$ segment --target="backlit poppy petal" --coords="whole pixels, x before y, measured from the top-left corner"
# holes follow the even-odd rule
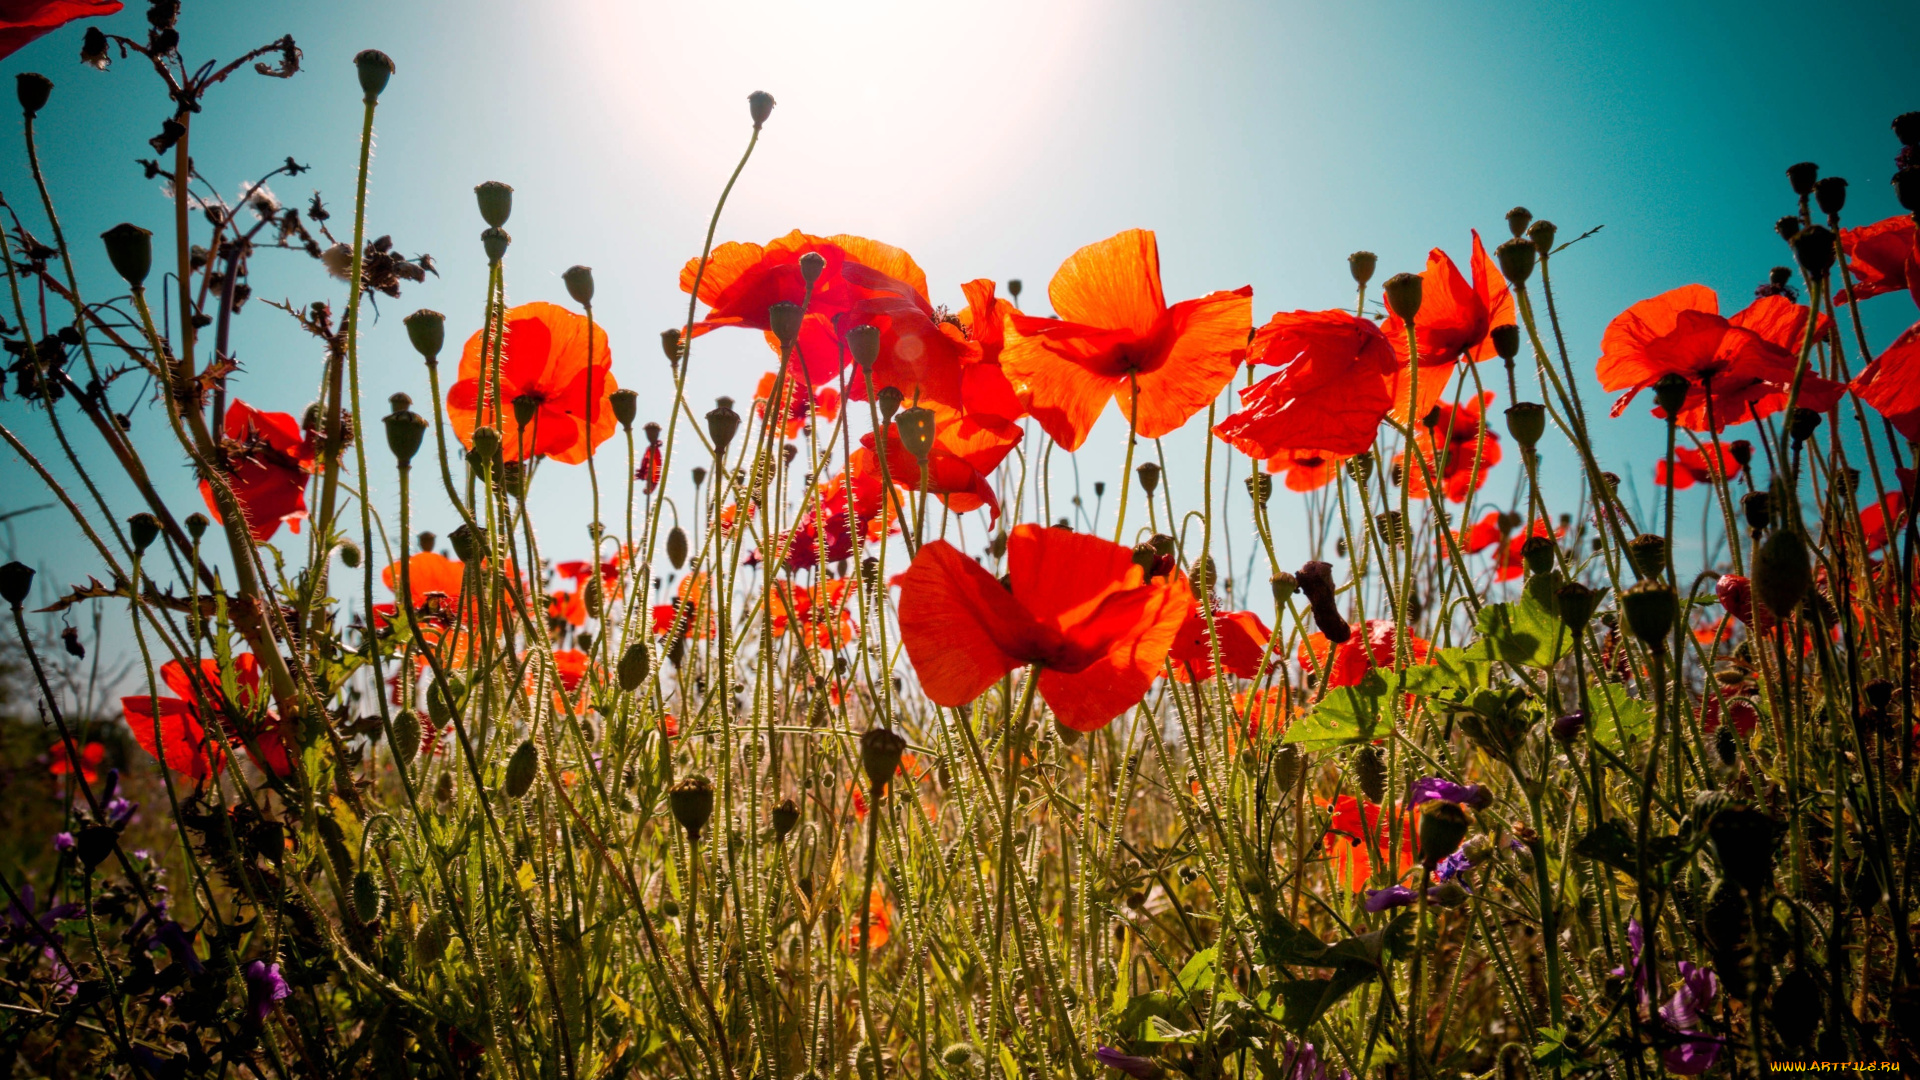
[[[1009,652],[1006,645],[1032,641],[1035,631],[1034,621],[1001,583],[958,549],[942,540],[923,545],[907,572],[902,575],[899,614],[901,638],[927,696],[938,704],[956,708],[970,703],[1010,671],[1028,661],[1026,657]]]
[[[1139,395],[1137,429],[1140,438],[1157,438],[1172,433],[1214,401],[1230,381],[1244,356],[1251,323],[1251,286],[1176,303],[1168,312],[1169,328],[1161,332],[1174,335],[1166,361],[1155,369],[1142,371],[1137,377]],[[1120,408],[1131,415],[1133,390],[1123,382],[1114,393]]]
[[[1903,435],[1910,440],[1920,440],[1920,322],[1905,331],[1854,379],[1851,386],[1858,397],[1876,410]]]
[[[1129,330],[1139,337],[1151,334],[1167,306],[1161,289],[1157,239],[1150,230],[1131,229],[1080,249],[1065,260],[1049,284],[1048,296],[1060,320],[1104,328]]]

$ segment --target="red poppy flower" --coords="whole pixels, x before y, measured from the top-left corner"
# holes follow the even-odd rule
[[[98,781],[100,774],[100,767],[105,760],[106,752],[104,745],[96,741],[90,741],[79,746],[78,772],[88,784]],[[56,777],[67,776],[75,771],[75,763],[69,758],[67,742],[63,739],[54,743],[50,750],[49,774]]]
[[[859,636],[849,604],[856,594],[851,579],[835,578],[813,587],[795,586],[785,582],[777,582],[767,598],[774,637],[782,636],[791,628],[798,628],[804,641],[823,649],[838,649]]]
[[[585,594],[583,589],[553,591],[548,594],[548,618],[554,620],[562,620],[575,627],[585,626],[588,616]]]
[[[1444,394],[1455,367],[1462,359],[1476,362],[1497,354],[1489,337],[1492,327],[1514,323],[1514,305],[1504,280],[1488,256],[1476,230],[1472,233],[1471,284],[1464,278],[1450,258],[1439,248],[1431,249],[1422,278],[1422,302],[1415,319],[1415,338],[1419,351],[1419,401],[1408,404],[1412,388],[1409,370],[1410,355],[1405,324],[1396,313],[1390,312],[1381,329],[1396,355],[1392,392],[1396,416],[1404,422],[1425,416]]]
[[[1283,475],[1286,489],[1296,492],[1305,492],[1323,488],[1337,479],[1339,470],[1348,457],[1315,450],[1285,450],[1269,458],[1265,463],[1268,474]]]
[[[1235,694],[1233,700],[1235,710],[1246,719],[1246,738],[1253,740],[1264,734],[1276,735],[1283,734],[1289,725],[1291,719],[1289,689],[1283,685],[1256,692],[1242,691]]]
[[[291,414],[262,412],[237,399],[230,404],[223,422],[221,448],[227,465],[228,481],[247,518],[249,531],[255,542],[266,542],[284,522],[295,534],[307,513],[305,494],[308,477],[314,466],[317,448],[311,436]],[[216,521],[224,521],[210,481],[200,481],[202,498]]]
[[[1240,678],[1251,679],[1257,675],[1271,635],[1270,629],[1252,611],[1216,612],[1214,624],[1219,643],[1222,663],[1229,673]],[[1175,639],[1170,656],[1175,679],[1182,682],[1210,679],[1213,675],[1212,640],[1198,603],[1194,601]]]
[[[959,438],[962,421],[952,413],[936,409],[936,434],[927,460],[925,485],[928,493],[938,496],[954,513],[964,513],[987,505],[996,521],[1000,511],[999,501],[987,476],[1000,460],[991,454],[976,453],[971,459],[953,443]],[[902,492],[918,492],[922,481],[919,462],[896,437],[887,439],[887,477]],[[869,432],[861,438],[861,448],[853,453],[850,464],[858,485],[877,485],[880,478],[876,433]],[[974,463],[983,459],[994,461],[984,469]]]
[[[710,637],[717,631],[717,620],[713,611],[705,603],[706,573],[697,573],[683,578],[677,587],[675,601],[671,604],[654,606],[651,610],[652,625],[655,636],[666,636],[678,622],[685,637],[695,639]]]
[[[570,695],[580,687],[591,667],[591,659],[586,652],[578,650],[555,650],[553,656],[557,675],[564,691]]]
[[[874,888],[868,900],[870,949],[877,950],[889,942],[893,910],[880,889]],[[856,913],[849,917],[846,943],[848,952],[858,954],[861,946],[861,917]]]
[[[838,391],[830,387],[822,387],[809,393],[802,383],[800,373],[791,375],[781,392],[788,405],[784,411],[784,432],[786,438],[794,438],[806,427],[809,416],[816,416],[823,422],[832,423],[839,414],[840,398]],[[756,414],[763,418],[767,415],[767,407],[773,395],[778,376],[778,372],[767,372],[761,378],[756,388],[754,398]]]
[[[591,364],[588,357],[588,319],[551,303],[535,302],[514,307],[506,312],[504,342],[497,372],[488,371],[483,385],[482,355],[485,333],[477,331],[465,344],[457,380],[447,393],[448,417],[461,444],[470,448],[475,426],[490,425],[500,433],[502,460],[513,461],[542,456],[570,464],[582,464],[597,446],[612,436],[617,425],[608,396],[619,388],[611,373],[611,359],[604,327],[592,326]],[[533,417],[522,432],[514,410],[515,401],[530,400],[535,406]],[[497,378],[498,409],[492,399]]]
[[[1910,440],[1920,440],[1920,323],[1916,323],[1904,332],[1863,370],[1852,382],[1851,387],[1858,397],[1876,410],[1903,435]]]
[[[1740,474],[1740,465],[1729,447],[1720,447],[1720,464],[1716,467],[1711,446],[1699,450],[1678,445],[1675,449],[1674,471],[1670,481],[1676,490],[1685,490],[1699,483],[1712,483],[1717,474],[1731,480]],[[1655,462],[1655,485],[1667,486],[1670,480],[1667,463],[1664,459]]]
[[[1458,542],[1467,554],[1477,554],[1499,543],[1506,532],[1506,526],[1503,521],[1503,515],[1497,511],[1489,511],[1486,515],[1472,525],[1463,536],[1458,538]]]
[[[121,698],[125,719],[137,742],[155,759],[197,781],[211,776],[224,762],[223,740],[242,746],[256,766],[281,778],[292,774],[290,748],[293,744],[289,725],[269,712],[263,719],[253,717],[253,710],[265,700],[257,660],[251,653],[233,656],[233,676],[239,696],[231,702],[225,698],[219,661],[210,659],[200,661],[200,680],[194,679],[179,661],[169,661],[161,667],[161,680],[173,696],[159,696],[158,739],[155,730],[154,699],[145,694]],[[231,728],[229,712],[254,725],[243,731]]]
[[[1865,550],[1870,553],[1884,548],[1889,540],[1890,528],[1899,529],[1905,526],[1905,503],[1917,485],[1916,478],[1920,475],[1915,469],[1897,469],[1900,487],[1887,493],[1883,499],[1865,508],[1860,514]]]
[[[1496,581],[1508,581],[1521,577],[1526,570],[1523,552],[1526,542],[1535,537],[1554,539],[1564,537],[1565,528],[1550,530],[1544,521],[1534,520],[1528,529],[1516,533],[1497,551],[1495,559]]]
[[[1351,795],[1341,795],[1335,803],[1323,844],[1337,880],[1352,892],[1358,893],[1371,877],[1374,857],[1390,848],[1390,829],[1397,822],[1401,839],[1396,875],[1405,873],[1414,864],[1416,845],[1414,817],[1396,805],[1385,822],[1380,804],[1369,801],[1363,805]],[[1326,800],[1316,798],[1321,807],[1329,805]]]
[[[657,442],[649,445],[642,455],[641,462],[635,470],[634,479],[642,482],[643,494],[650,495],[656,490],[663,473],[663,456],[661,447]]]
[[[1008,672],[1027,664],[1040,666],[1038,690],[1063,724],[1079,731],[1095,731],[1140,701],[1161,669],[1192,601],[1185,582],[1177,574],[1146,581],[1129,548],[1088,535],[1023,523],[1012,531],[1007,548],[1008,585],[1002,583],[945,540],[926,543],[902,578],[899,611],[901,637],[927,696],[939,705],[958,707],[971,702]]]
[[[871,470],[856,471],[853,480],[853,513],[848,512],[848,475],[842,473],[820,483],[817,488],[815,500],[776,547],[785,549],[785,567],[794,571],[812,568],[820,559],[824,531],[825,560],[830,563],[850,558],[855,548],[856,532],[866,541],[868,527],[882,511],[882,498],[876,458]]]
[[[1720,725],[1722,712],[1730,719],[1739,735],[1743,737],[1750,737],[1758,725],[1759,715],[1752,699],[1746,696],[1729,696],[1723,707],[1719,693],[1709,693],[1703,703],[1701,723],[1704,734],[1713,735]]]
[[[0,4],[0,59],[7,57],[38,38],[75,20],[110,15],[121,11],[124,5],[118,0],[7,0]]]
[[[1367,620],[1365,631],[1366,645],[1357,634],[1332,651],[1331,667],[1328,666],[1329,642],[1325,635],[1317,632],[1308,636],[1298,649],[1296,658],[1303,668],[1326,673],[1328,688],[1359,685],[1371,668],[1391,669],[1396,662],[1397,634],[1392,620]],[[1425,664],[1431,647],[1429,642],[1414,635],[1410,641],[1410,664]]]
[[[1377,428],[1393,407],[1393,381],[1398,361],[1378,325],[1343,310],[1279,312],[1255,334],[1249,353],[1250,363],[1276,365],[1280,370],[1239,393],[1243,409],[1215,425],[1214,433],[1247,455],[1270,460],[1286,450],[1348,456],[1371,450]]]
[[[1152,231],[1134,229],[1078,250],[1063,263],[1048,286],[1057,319],[1011,314],[1001,364],[1033,416],[1065,450],[1078,450],[1109,401],[1117,401],[1124,415],[1135,415],[1139,437],[1156,438],[1174,431],[1216,398],[1245,356],[1251,320],[1251,285],[1167,306],[1161,287],[1157,242]]]
[[[1842,304],[1904,289],[1910,292],[1916,304],[1920,304],[1920,233],[1912,214],[1901,214],[1864,227],[1841,229],[1840,239],[1854,282],[1851,294],[1844,292],[1835,297],[1835,303]]]
[[[409,557],[407,564],[407,580],[413,609],[422,624],[437,629],[457,624],[460,620],[463,598],[464,564],[432,552],[419,552]],[[381,580],[389,590],[397,592],[400,582],[400,565],[394,562],[382,571]],[[377,605],[376,614],[383,622],[395,612],[395,605]]]
[[[1429,496],[1425,473],[1430,470],[1450,501],[1461,504],[1484,484],[1491,468],[1499,463],[1502,457],[1499,438],[1484,422],[1484,411],[1495,395],[1489,391],[1458,406],[1442,403],[1435,406],[1426,415],[1436,420],[1429,426],[1423,417],[1416,438],[1416,445],[1427,466],[1424,470],[1417,464],[1409,465],[1403,453],[1395,456],[1395,465],[1402,468],[1410,494],[1418,499]]]

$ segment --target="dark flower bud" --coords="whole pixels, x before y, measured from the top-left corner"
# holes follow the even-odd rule
[[[30,592],[35,573],[32,568],[22,563],[16,561],[0,566],[0,598],[4,598],[13,608],[19,608]]]
[[[709,472],[702,466],[694,466],[690,471],[691,477],[696,488],[703,484]]]
[[[1788,424],[1789,433],[1794,446],[1799,446],[1811,438],[1822,422],[1822,415],[1816,411],[1802,407],[1796,407],[1791,414]]]
[[[538,761],[538,750],[529,738],[520,744],[509,759],[505,775],[504,790],[510,798],[518,799],[526,795],[535,778]]]
[[[429,360],[435,359],[444,346],[445,330],[445,316],[429,309],[420,309],[404,318],[403,322],[411,344],[422,357]]]
[[[716,407],[706,414],[706,421],[714,449],[717,454],[724,454],[736,433],[741,421],[739,414],[733,408],[734,401],[731,397],[722,396],[716,399]]]
[[[688,556],[688,538],[684,530],[676,525],[668,533],[665,545],[670,565],[677,571],[683,568]]]
[[[16,85],[18,100],[27,117],[31,118],[47,104],[53,87],[53,82],[42,74],[31,72],[24,72],[16,75]]]
[[[410,410],[410,400],[403,394],[395,394],[392,399],[393,411],[384,418],[387,441],[400,467],[406,468],[421,446],[428,424],[424,417]]]
[[[1795,196],[1805,197],[1813,194],[1819,173],[1818,165],[1811,162],[1801,162],[1788,167],[1786,173]]]
[[[1521,339],[1520,328],[1514,324],[1504,324],[1493,328],[1488,332],[1497,353],[1504,361],[1511,361],[1518,355]]]
[[[1533,243],[1539,255],[1544,258],[1551,255],[1557,236],[1557,226],[1546,220],[1537,220],[1530,223],[1526,235]]]
[[[1651,577],[1621,592],[1620,602],[1629,630],[1645,644],[1657,651],[1662,650],[1678,616],[1678,600],[1673,588]]]
[[[1273,481],[1271,475],[1256,472],[1246,477],[1245,484],[1250,497],[1257,505],[1266,506],[1270,500],[1273,488]]]
[[[704,775],[696,775],[679,781],[670,788],[668,797],[671,814],[687,833],[690,841],[697,843],[701,832],[711,818],[714,801],[712,782]]]
[[[1516,237],[1500,244],[1495,253],[1503,276],[1512,285],[1523,285],[1530,277],[1534,269],[1539,253],[1530,241]]]
[[[1834,234],[1824,226],[1816,224],[1803,229],[1793,237],[1792,242],[1796,256],[1805,275],[1812,280],[1821,280],[1827,277],[1837,258]]]
[[[490,264],[500,263],[511,242],[511,237],[505,230],[498,227],[490,227],[481,234],[484,251]]]
[[[150,231],[128,223],[121,223],[101,234],[111,263],[114,268],[133,289],[140,290],[151,268],[152,248]]]
[[[1388,307],[1405,322],[1413,322],[1422,304],[1423,294],[1423,279],[1417,274],[1401,273],[1390,277],[1383,286]]]
[[[592,269],[584,265],[575,265],[562,272],[562,280],[572,298],[584,307],[590,307],[594,294],[594,281]]]
[[[1875,679],[1865,684],[1863,691],[1873,708],[1885,711],[1891,703],[1895,685],[1892,681],[1885,679]]]
[[[1531,536],[1522,545],[1522,558],[1529,572],[1535,574],[1543,574],[1551,570],[1557,549],[1552,539],[1541,536]]]
[[[1419,828],[1419,846],[1421,863],[1430,871],[1449,855],[1453,854],[1464,840],[1470,824],[1465,812],[1458,804],[1443,800],[1428,802],[1422,812]]]
[[[773,96],[763,91],[755,91],[748,96],[749,106],[754,129],[758,131],[770,116],[776,102]]]
[[[1349,255],[1350,273],[1357,284],[1363,287],[1369,283],[1377,268],[1377,258],[1374,252],[1367,251],[1357,251]]]
[[[895,414],[899,409],[903,396],[898,387],[889,385],[881,388],[875,397],[881,419],[883,424],[891,422]]]
[[[1520,402],[1508,407],[1505,411],[1508,432],[1521,447],[1528,448],[1535,446],[1544,433],[1546,416],[1544,405],[1532,402]]]
[[[195,542],[203,536],[210,524],[209,519],[202,513],[196,512],[185,518],[185,526],[190,536]]]
[[[97,27],[89,26],[83,36],[83,41],[80,57],[82,62],[99,70],[106,70],[110,64],[109,43],[104,33]]]
[[[511,215],[514,189],[508,184],[497,181],[487,181],[476,186],[474,190],[479,210],[486,223],[493,228],[503,228]]]
[[[1892,129],[1898,140],[1905,146],[1920,145],[1920,111],[1902,113],[1892,121]]]
[[[1807,548],[1797,532],[1785,528],[1773,530],[1754,554],[1751,579],[1753,589],[1766,609],[1782,618],[1788,617],[1813,585],[1813,581]]]
[[[661,425],[656,422],[650,422],[643,426],[642,430],[647,439],[650,446],[655,446],[659,445],[662,430]]]
[[[1347,460],[1346,466],[1348,474],[1355,483],[1363,486],[1367,484],[1371,478],[1375,461],[1373,454],[1369,449]]]
[[[1155,493],[1161,477],[1161,468],[1157,463],[1149,462],[1139,465],[1136,472],[1140,485],[1150,499]]]
[[[637,414],[637,392],[630,389],[619,389],[609,395],[609,401],[613,414],[624,430],[630,431]]]
[[[784,300],[770,305],[768,312],[769,327],[781,345],[783,353],[791,349],[801,327],[801,310],[798,305]]]
[[[853,328],[847,332],[846,338],[849,351],[856,362],[863,370],[869,372],[877,360],[880,346],[880,331],[870,324],[863,324]]]
[[[1675,422],[1679,411],[1684,405],[1689,389],[1689,382],[1684,376],[1670,372],[1659,379],[1654,386],[1656,403],[1664,413],[1670,424]]]
[[[363,869],[354,876],[352,889],[354,900],[354,910],[361,923],[370,924],[377,920],[385,910],[386,897],[378,881],[370,870]]]
[[[1769,491],[1753,491],[1742,497],[1741,503],[1743,515],[1750,529],[1757,531],[1767,528],[1771,519],[1771,499]]]
[[[470,438],[468,458],[470,462],[477,461],[484,465],[497,457],[501,444],[501,438],[498,430],[490,425],[482,425],[475,428]]]
[[[1711,814],[1706,823],[1707,836],[1727,875],[1750,892],[1758,893],[1770,884],[1773,876],[1774,851],[1777,826],[1773,819],[1761,811],[1747,806],[1735,805],[1719,809]]]
[[[538,412],[539,400],[530,395],[523,394],[513,398],[511,404],[514,417],[518,428],[523,429],[532,424]]]
[[[1657,578],[1665,572],[1667,554],[1667,542],[1664,536],[1650,533],[1635,536],[1627,543],[1629,561],[1641,578]]]
[[[1516,206],[1504,215],[1512,236],[1516,238],[1522,237],[1533,219],[1531,212],[1524,207]]]
[[[1405,542],[1404,518],[1398,510],[1387,510],[1374,515],[1376,528],[1383,542],[1389,546],[1397,546]]]
[[[389,56],[379,50],[369,49],[357,53],[354,60],[366,104],[374,104],[397,69]]]
[[[906,740],[889,727],[868,728],[860,737],[860,753],[862,766],[869,780],[870,789],[876,801],[887,793],[891,779],[899,769],[907,745]]]
[[[392,748],[396,759],[402,769],[408,768],[420,752],[423,733],[418,715],[410,709],[404,709],[392,720]]]
[[[1550,728],[1552,737],[1564,745],[1571,745],[1587,727],[1588,715],[1583,711],[1574,711],[1560,716],[1553,721]]]
[[[1600,594],[1585,584],[1578,582],[1567,582],[1556,591],[1560,616],[1563,622],[1576,634],[1582,632],[1589,623],[1600,598]]]
[[[1386,768],[1377,749],[1370,744],[1363,744],[1355,753],[1352,760],[1352,768],[1356,785],[1368,801],[1378,803],[1384,795],[1386,788]]]
[[[1006,284],[1010,297],[1017,303],[1019,298],[1023,291],[1023,281],[1018,278],[1008,279]]]
[[[339,543],[337,548],[342,564],[349,569],[356,569],[361,565],[362,552],[360,546],[351,539],[342,539]]]
[[[484,532],[463,523],[454,529],[448,536],[450,546],[457,557],[464,562],[471,562],[485,554],[486,542]],[[433,704],[433,696],[429,695],[429,704]]]
[[[1729,453],[1737,465],[1744,469],[1748,467],[1752,459],[1753,445],[1747,440],[1741,439],[1732,441],[1728,446]]]
[[[771,812],[771,822],[776,841],[782,841],[797,827],[801,814],[798,804],[790,797],[782,800]]]
[[[680,328],[671,328],[661,332],[661,341],[664,354],[669,361],[671,367],[679,364],[681,353],[681,338],[682,332]]]
[[[1831,218],[1840,214],[1845,205],[1848,182],[1842,177],[1826,177],[1819,180],[1814,190],[1819,209]]]
[[[77,844],[76,853],[81,864],[90,872],[111,856],[118,842],[119,832],[107,824],[93,824],[80,829],[76,836]]]
[[[1294,575],[1284,571],[1280,571],[1271,576],[1270,583],[1272,594],[1277,608],[1285,608],[1298,587],[1297,580]]]
[[[1351,636],[1351,629],[1341,613],[1336,598],[1331,564],[1316,560],[1305,563],[1295,575],[1298,587],[1306,597],[1312,610],[1316,625],[1331,643],[1337,645],[1346,642]]]
[[[825,258],[816,251],[809,251],[801,256],[798,263],[804,282],[810,287],[815,283],[825,267]]]

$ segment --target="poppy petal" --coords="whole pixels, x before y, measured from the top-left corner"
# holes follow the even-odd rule
[[[899,619],[901,637],[925,693],[939,705],[957,707],[967,705],[1009,672],[1027,662],[1017,651],[1033,638],[1033,619],[1000,583],[961,551],[942,540],[924,544],[901,580]]]

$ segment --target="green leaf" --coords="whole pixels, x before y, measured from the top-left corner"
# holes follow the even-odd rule
[[[1268,963],[1284,965],[1301,965],[1318,963],[1325,955],[1328,947],[1312,932],[1276,914],[1265,923],[1262,934],[1262,950]]]
[[[1621,738],[1623,730],[1628,743],[1649,737],[1653,727],[1653,717],[1646,703],[1631,696],[1623,683],[1599,682],[1590,691],[1588,727],[1592,738],[1617,753],[1624,749]]]
[[[1490,675],[1488,662],[1485,657],[1474,657],[1467,648],[1444,648],[1429,653],[1429,663],[1410,668],[1407,673],[1405,687],[1407,693],[1425,697],[1466,694],[1487,685]]]
[[[1330,1009],[1355,989],[1377,977],[1375,972],[1359,966],[1339,968],[1332,977],[1283,981],[1276,988],[1284,1005],[1284,1026],[1297,1033],[1304,1033]]]
[[[1162,1016],[1149,1016],[1142,1030],[1142,1041],[1153,1043],[1196,1043],[1200,1041],[1201,1031],[1178,1028]]]
[[[1630,875],[1637,874],[1637,849],[1627,828],[1618,820],[1607,820],[1589,829],[1576,843],[1573,850],[1576,854],[1599,861]]]
[[[1382,713],[1382,700],[1387,693],[1387,684],[1378,669],[1374,669],[1356,686],[1334,688],[1306,715],[1289,726],[1282,742],[1298,745],[1304,750],[1323,750],[1371,739]]]
[[[1550,668],[1565,656],[1571,649],[1570,636],[1556,615],[1531,596],[1523,596],[1519,601],[1488,605],[1481,610],[1475,627],[1483,637],[1470,652],[1474,659],[1496,659],[1510,664],[1540,668]]]
[[[1188,991],[1202,991],[1210,989],[1214,983],[1218,957],[1218,948],[1216,946],[1201,950],[1193,955],[1178,975],[1178,984]]]

